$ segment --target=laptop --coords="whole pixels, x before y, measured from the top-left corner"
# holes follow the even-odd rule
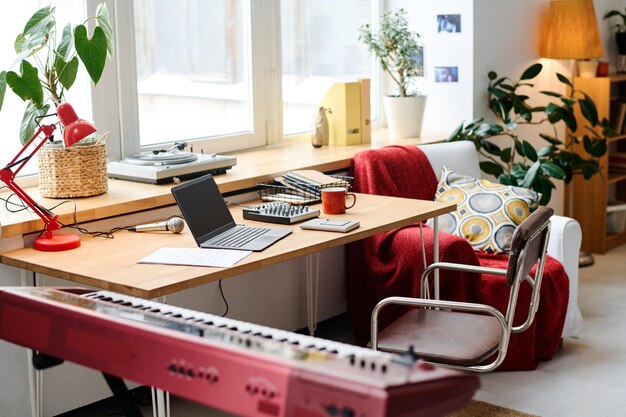
[[[224,200],[212,175],[208,174],[183,184],[173,187],[171,191],[188,226],[197,244],[202,248],[236,249],[240,250],[261,251],[291,233],[290,229],[253,227],[236,224]]]

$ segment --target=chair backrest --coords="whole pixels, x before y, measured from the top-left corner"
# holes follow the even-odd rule
[[[515,279],[517,274],[522,279],[527,276],[536,261],[545,256],[545,253],[549,231],[549,221],[554,212],[550,207],[540,207],[534,212],[517,227],[512,238],[506,277],[506,281],[509,286],[513,285]]]

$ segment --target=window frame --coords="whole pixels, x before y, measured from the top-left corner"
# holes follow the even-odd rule
[[[247,0],[245,4],[247,25],[245,32],[248,48],[246,52],[249,58],[252,85],[250,101],[251,115],[251,133],[198,139],[193,140],[194,148],[208,153],[215,152],[224,153],[282,143],[290,141],[283,133],[282,72],[281,39],[281,21],[280,0]],[[135,47],[133,1],[104,0],[107,4],[116,41],[116,52],[106,67],[98,86],[92,86],[92,118],[102,131],[110,131],[111,135],[108,144],[108,155],[110,160],[120,160],[141,150],[162,149],[165,145],[140,146],[138,101]],[[372,21],[378,16],[383,0],[372,0]],[[373,85],[380,86],[380,70],[373,60],[374,69],[372,79]],[[95,13],[96,5],[103,0],[86,0],[88,13]],[[376,92],[374,111],[381,99],[379,92]]]

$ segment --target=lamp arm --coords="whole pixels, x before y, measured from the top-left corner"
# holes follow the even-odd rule
[[[52,135],[55,129],[55,125],[43,125],[38,130],[17,154],[4,168],[0,169],[0,178],[7,186],[10,190],[14,193],[45,222],[46,235],[50,235],[52,231],[60,229],[61,227],[57,220],[58,216],[32,199],[24,190],[15,183],[15,179],[18,173],[23,167],[39,150]],[[33,150],[29,155],[22,157],[22,155],[25,151],[35,140],[39,138],[42,131],[44,135],[43,139]],[[13,169],[16,165],[17,169]]]

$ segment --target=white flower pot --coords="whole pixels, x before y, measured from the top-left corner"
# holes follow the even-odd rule
[[[426,95],[424,95],[409,97],[400,97],[384,96],[383,101],[388,126],[389,138],[415,138],[420,137],[426,101]]]

